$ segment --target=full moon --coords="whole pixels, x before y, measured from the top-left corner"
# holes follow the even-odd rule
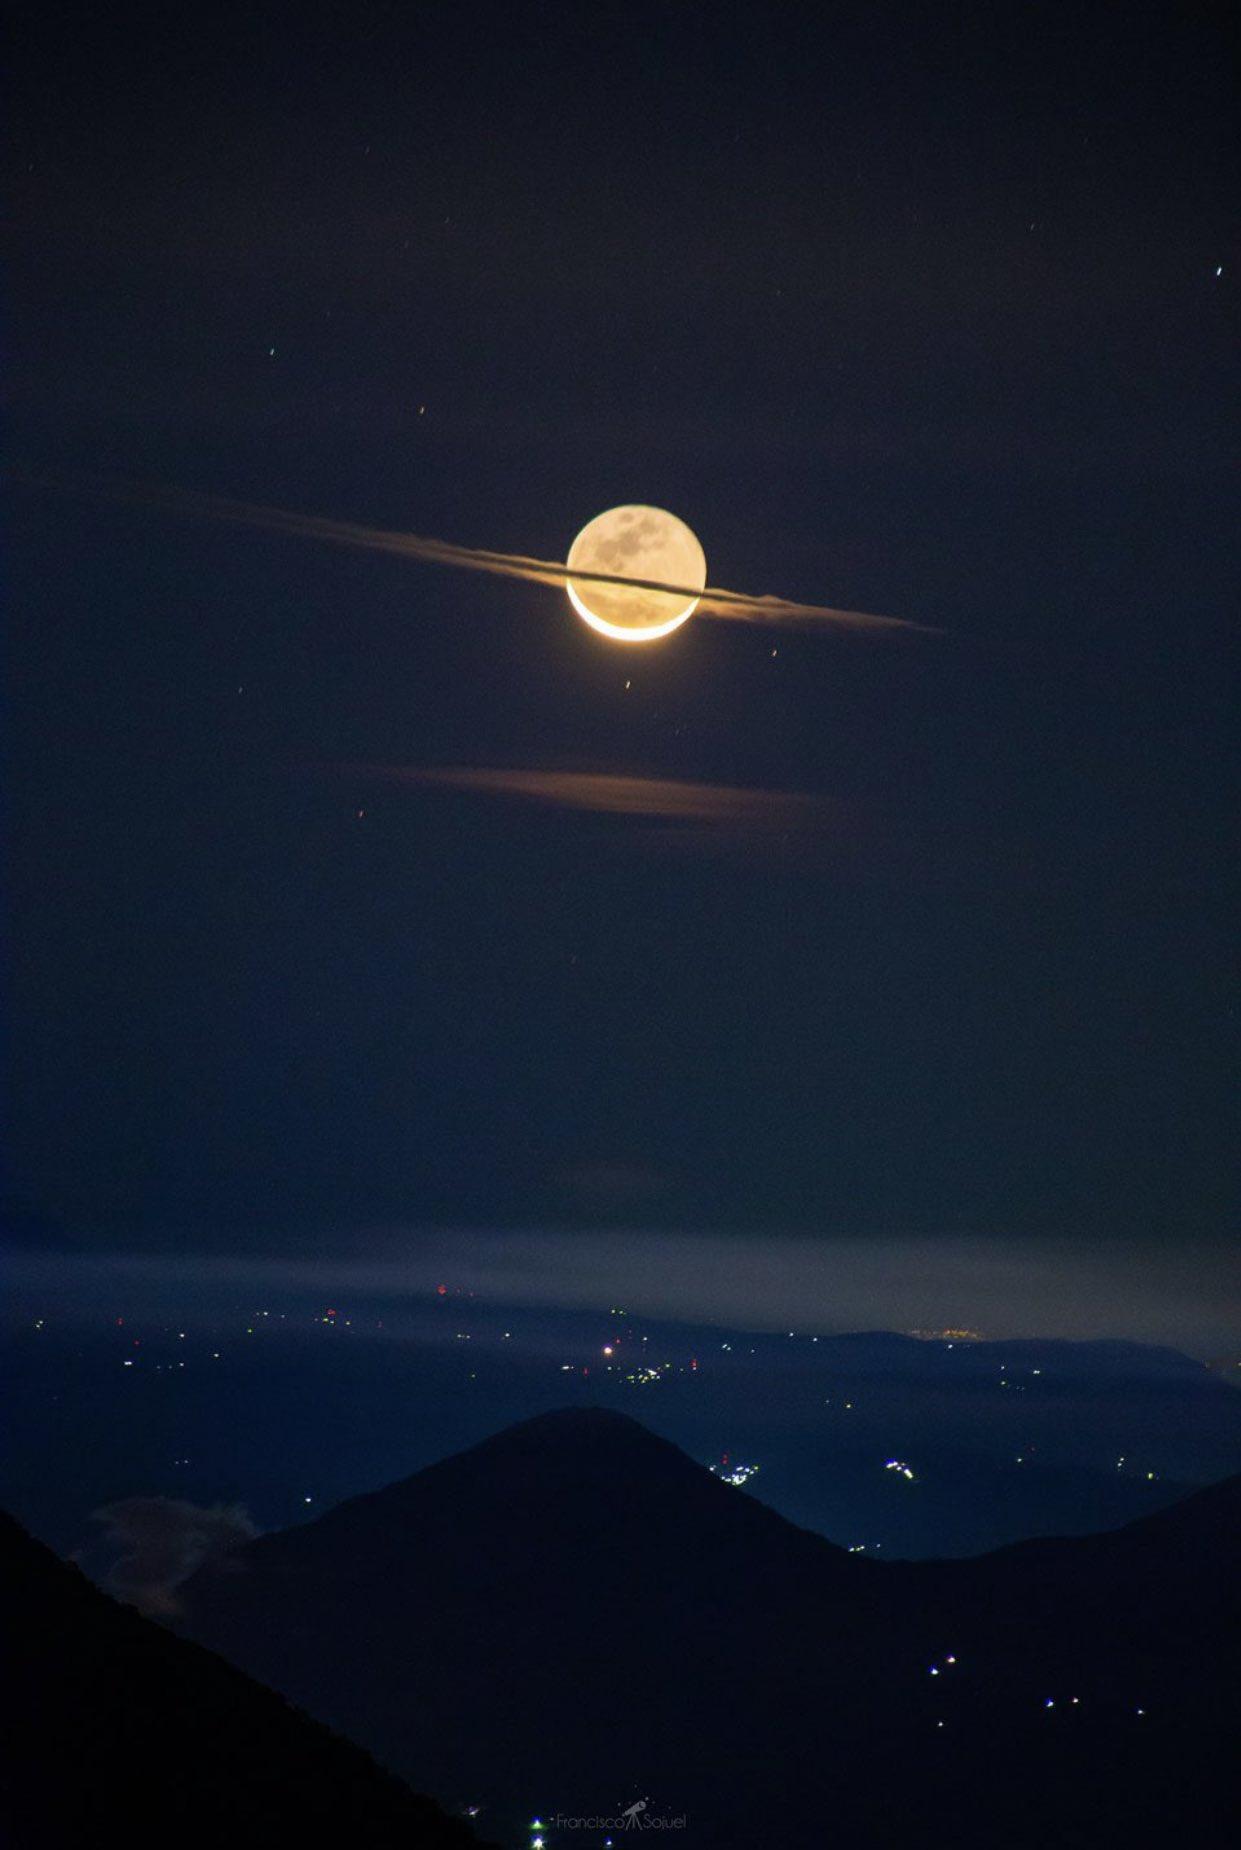
[[[677,517],[661,509],[643,505],[624,505],[608,510],[592,519],[574,539],[567,558],[568,571],[598,573],[700,591],[706,586],[706,563],[702,547],[691,529]],[[565,583],[570,602],[586,623],[602,634],[620,642],[648,642],[669,635],[689,618],[700,599],[677,593],[569,578]]]

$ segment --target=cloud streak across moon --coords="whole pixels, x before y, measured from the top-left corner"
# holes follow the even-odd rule
[[[426,563],[563,588],[571,575],[574,581],[626,586],[696,598],[698,614],[766,624],[827,624],[857,630],[903,631],[940,634],[935,628],[911,621],[768,595],[751,595],[716,587],[699,588],[576,569],[570,574],[566,563],[457,544],[428,537],[189,491],[152,487],[125,486],[100,490],[108,496],[176,513],[375,552],[386,553]]]

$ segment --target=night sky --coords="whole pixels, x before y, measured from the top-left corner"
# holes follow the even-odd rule
[[[1091,1333],[1062,1314],[1066,1257],[1093,1267],[1100,1327],[1148,1332],[1151,1295],[1215,1277],[1231,1206],[1235,1016],[1227,907],[1234,542],[1227,495],[1235,296],[1228,34],[1222,7],[831,9],[522,8],[356,6],[241,19],[123,7],[19,28],[11,89],[14,237],[8,273],[9,1188],[20,1247],[359,1260],[374,1249],[451,1266],[454,1237],[522,1240],[523,1302],[588,1300],[579,1239],[607,1303],[630,1250],[651,1312],[695,1238],[708,1256],[676,1314],[747,1321],[719,1236],[733,1240],[765,1321],[764,1252],[796,1295],[798,1251],[944,1252],[969,1290],[971,1254],[1024,1255],[998,1326]],[[560,592],[198,519],[100,490],[119,482],[193,491],[556,559],[594,513],[625,500],[671,508],[701,537],[712,584],[909,618],[939,635],[694,620],[666,642],[625,650],[586,630]],[[902,1327],[918,1304],[874,1290],[868,1321]]]

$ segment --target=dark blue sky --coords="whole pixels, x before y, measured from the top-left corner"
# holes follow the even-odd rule
[[[1105,1244],[1122,1274],[1153,1246],[1188,1255],[1223,1239],[1232,1173],[1227,1081],[1235,1032],[1225,913],[1233,551],[1225,496],[1232,270],[1226,30],[1215,8],[1084,6],[1050,20],[1011,9],[834,8],[815,24],[764,8],[738,27],[710,8],[422,9],[364,6],[241,24],[140,12],[21,35],[14,78],[16,250],[9,269],[10,486],[11,1164],[24,1241],[302,1248],[365,1226],[671,1227],[861,1237],[977,1235]],[[669,506],[700,534],[714,583],[910,617],[946,635],[873,639],[699,621],[637,656],[587,633],[556,592],[177,518],[76,492],[105,477],[184,487],[555,558],[592,513],[626,499]],[[392,777],[436,767],[547,770],[807,794],[796,827],[767,832],[549,807]]]

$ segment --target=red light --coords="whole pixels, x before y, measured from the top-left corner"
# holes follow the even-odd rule
[[[445,1284],[441,1284],[436,1287],[437,1296],[438,1295],[442,1297],[447,1295],[447,1288]]]

